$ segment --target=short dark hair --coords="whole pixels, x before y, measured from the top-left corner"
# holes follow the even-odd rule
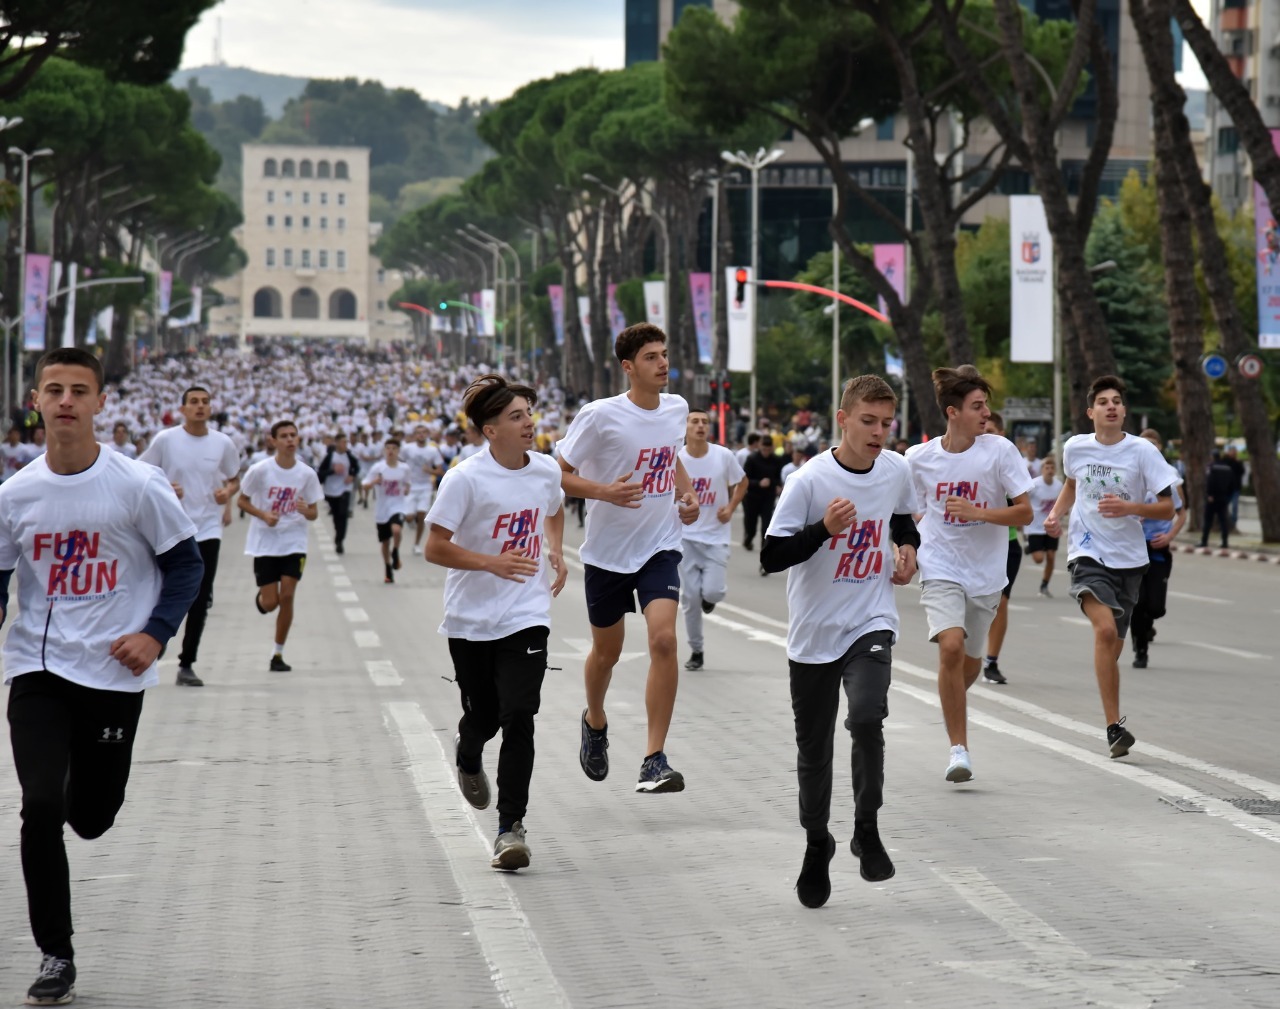
[[[633,361],[637,354],[645,345],[655,342],[667,344],[667,334],[658,326],[646,322],[629,326],[620,333],[615,342],[615,355],[619,361]]]
[[[292,427],[296,432],[298,429],[296,424],[293,420],[284,419],[274,422],[270,430],[270,434],[273,439],[277,437],[279,431],[287,427]]]
[[[189,395],[196,392],[202,392],[211,397],[211,393],[207,388],[197,385],[188,388],[183,392],[180,403],[183,406],[187,405],[187,400]]]
[[[383,444],[383,449],[393,446],[397,448],[401,448],[401,443],[399,439],[395,438],[388,438]]]
[[[689,415],[697,413],[707,416],[709,420],[711,416],[711,410],[709,407],[695,406],[691,406],[688,411]]]
[[[113,426],[113,432],[123,429],[127,434],[129,430],[128,424],[123,421],[116,421]]]
[[[1005,429],[1004,419],[1001,414],[995,411],[990,412],[989,420],[994,426],[1002,431]]]
[[[485,374],[476,379],[464,390],[463,409],[473,428],[482,434],[486,424],[503,413],[516,397],[525,398],[531,408],[537,404],[537,392],[529,386],[512,383],[499,374]]]
[[[840,402],[840,409],[848,413],[856,402],[861,401],[870,403],[879,402],[892,402],[896,407],[898,399],[892,387],[881,377],[868,374],[854,377],[845,383]]]
[[[989,397],[991,393],[990,386],[973,365],[963,365],[957,368],[938,368],[932,374],[937,403],[945,416],[948,407],[954,407],[958,410],[962,407],[965,399],[974,391],[980,390]]]
[[[1096,379],[1091,383],[1087,395],[1087,402],[1089,407],[1093,406],[1098,395],[1109,390],[1117,391],[1121,396],[1123,402],[1127,389],[1125,383],[1118,377],[1114,375],[1105,375]]]
[[[746,439],[746,444],[748,447],[759,444],[762,437],[760,433],[756,432],[749,432]]]
[[[345,431],[338,431],[334,433],[333,438],[334,442],[341,440],[347,439],[349,437]]]
[[[103,368],[97,356],[81,348],[63,347],[51,350],[41,356],[37,365],[35,375],[35,384],[38,390],[43,370],[50,365],[64,365],[85,367],[93,372],[97,387],[97,391],[101,393],[105,384],[105,378]]]

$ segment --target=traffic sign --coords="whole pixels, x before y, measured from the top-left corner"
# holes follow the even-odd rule
[[[1202,356],[1200,362],[1203,373],[1210,379],[1220,379],[1227,373],[1228,365],[1226,358],[1219,354],[1207,354]]]
[[[1245,354],[1239,356],[1235,362],[1240,375],[1250,379],[1257,379],[1261,374],[1264,368],[1263,359],[1257,354]]]

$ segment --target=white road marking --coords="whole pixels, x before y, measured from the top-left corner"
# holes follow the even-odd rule
[[[344,572],[344,565],[339,561],[338,563],[328,563],[327,567],[330,572],[336,574]]]
[[[361,648],[377,648],[381,646],[381,642],[380,637],[376,631],[370,630],[355,630],[353,633],[357,646]]]
[[[344,608],[344,616],[349,622],[356,623],[364,623],[369,621],[369,617],[367,613],[363,608],[355,607]]]
[[[717,609],[725,611],[754,620],[759,623],[784,630],[788,629],[787,622],[756,613],[750,610],[723,601],[717,604]]]
[[[1271,656],[1234,648],[1198,641],[1188,641],[1180,643],[1244,659],[1261,659],[1266,660],[1271,658]]]
[[[558,982],[507,876],[488,867],[489,839],[458,795],[450,768],[451,758],[416,702],[392,702],[384,705],[390,727],[399,735],[410,758],[409,770],[431,833],[442,847],[461,898],[461,907],[470,919],[500,1002],[507,1009],[569,1009],[570,1001]]]
[[[365,660],[366,669],[371,679],[376,686],[400,686],[404,683],[392,662],[388,660]]]
[[[349,576],[337,574],[332,575],[332,581],[335,588],[349,588],[352,584]]]
[[[340,591],[335,593],[338,602],[345,603],[351,603],[358,602],[358,593],[351,591]]]
[[[548,657],[553,658],[573,660],[584,660],[590,651],[592,643],[590,638],[572,638],[566,637],[561,640],[573,651],[548,651]],[[645,656],[648,652],[642,651],[624,652],[620,653],[619,664]]]
[[[1059,619],[1064,622],[1088,627],[1092,626],[1090,621],[1087,618],[1075,616],[1060,616]]]
[[[1199,602],[1222,605],[1230,605],[1232,601],[1216,597],[1211,597],[1178,591],[1168,590],[1167,595],[1173,597]]]
[[[1020,612],[1029,612],[1034,611],[1035,607],[1009,603],[1007,608],[1011,611]]]

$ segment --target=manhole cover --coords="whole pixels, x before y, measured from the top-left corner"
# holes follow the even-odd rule
[[[1280,801],[1254,798],[1230,798],[1225,801],[1246,812],[1257,815],[1280,816]]]

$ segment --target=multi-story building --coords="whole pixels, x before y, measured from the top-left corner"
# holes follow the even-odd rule
[[[369,149],[361,147],[309,146],[278,144],[245,144],[242,148],[242,206],[244,221],[237,237],[249,260],[243,271],[218,287],[224,296],[224,306],[212,313],[214,333],[236,332],[240,338],[281,336],[381,341],[410,337],[409,319],[388,306],[388,297],[402,282],[398,272],[384,270],[369,250],[373,236],[369,219]]]

